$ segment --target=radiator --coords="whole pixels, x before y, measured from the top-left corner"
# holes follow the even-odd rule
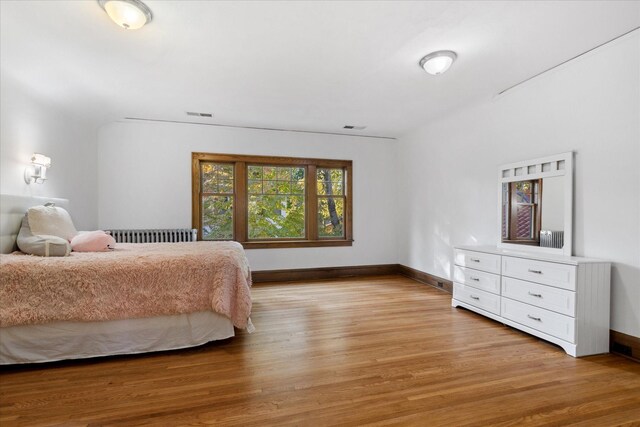
[[[562,231],[540,230],[540,247],[557,248],[562,248],[564,244],[564,232]]]
[[[119,230],[105,230],[113,236],[117,243],[145,243],[168,242],[191,242],[197,240],[197,229],[121,229]]]

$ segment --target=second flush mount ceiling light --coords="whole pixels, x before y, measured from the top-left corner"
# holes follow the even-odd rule
[[[115,23],[121,27],[129,30],[133,30],[141,28],[152,20],[152,13],[148,6],[146,6],[141,0],[97,0],[98,4],[103,8],[108,15]]]
[[[447,50],[441,50],[429,54],[422,58],[419,62],[420,67],[424,69],[428,73],[432,75],[438,75],[446,72],[458,56],[455,52]]]

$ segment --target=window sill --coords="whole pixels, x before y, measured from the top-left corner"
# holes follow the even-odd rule
[[[240,242],[245,249],[260,249],[283,248],[293,248],[316,247],[348,246],[352,246],[354,240],[297,240],[295,241],[262,241]]]

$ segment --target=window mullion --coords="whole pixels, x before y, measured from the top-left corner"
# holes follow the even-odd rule
[[[318,240],[317,214],[318,204],[317,195],[316,172],[316,165],[311,164],[307,166],[306,177],[306,201],[305,199],[306,209],[305,216],[306,220],[307,240]]]
[[[352,166],[348,166],[344,168],[343,179],[344,191],[343,193],[345,210],[344,227],[345,232],[344,235],[345,239],[351,241],[353,238],[352,222],[353,216],[352,184],[353,182],[352,176],[353,172]]]
[[[192,156],[192,227],[197,229],[197,239],[202,241],[202,213],[201,206],[202,202],[201,197],[201,185],[200,181],[201,177],[200,172],[200,160]]]
[[[248,203],[247,182],[246,163],[244,162],[236,162],[234,165],[234,234],[234,240],[241,242],[247,242],[247,233],[248,227],[247,223],[248,209]]]

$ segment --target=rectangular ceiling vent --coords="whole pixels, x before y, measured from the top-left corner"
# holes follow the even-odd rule
[[[185,113],[189,116],[203,117],[207,117],[211,118],[213,115],[214,114],[210,113],[192,112],[187,112]]]
[[[365,126],[360,126],[350,125],[346,125],[342,127],[344,128],[342,129],[357,130],[363,130],[367,127]]]

